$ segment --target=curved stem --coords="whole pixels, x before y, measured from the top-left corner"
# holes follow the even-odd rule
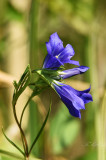
[[[24,141],[23,146],[24,144],[25,148],[24,150],[26,155],[28,155],[28,146],[27,142],[23,129],[21,127],[16,114],[16,109],[14,104],[13,109],[13,111],[16,122],[20,130],[22,138],[22,141]]]
[[[23,117],[25,110],[26,109],[28,104],[34,96],[38,95],[43,89],[42,89],[38,91],[37,92],[37,87],[36,85],[31,95],[25,105],[22,111],[20,119],[20,125],[21,127]],[[35,85],[35,84],[34,83],[34,85]],[[35,93],[36,93],[36,94],[35,95]]]
[[[20,119],[20,127],[22,123],[22,119],[26,108],[28,104],[33,97],[33,95],[31,95],[25,105],[22,111]]]
[[[22,133],[21,136],[21,138],[24,150],[25,153],[25,148],[24,141],[22,137]]]

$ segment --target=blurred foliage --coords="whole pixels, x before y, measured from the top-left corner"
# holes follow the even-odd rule
[[[8,2],[7,7],[7,12],[6,17],[8,20],[9,21],[13,20],[18,21],[16,20],[21,21],[23,18],[23,14],[15,8],[14,7],[11,3]]]
[[[90,152],[89,152],[83,156],[77,159],[78,160],[90,160],[88,159],[93,160],[95,159],[96,160],[97,158],[97,153],[92,151]]]
[[[53,94],[53,102],[54,104],[52,108],[53,112],[51,118],[49,122],[50,127],[43,133],[38,142],[33,153],[39,157],[44,159],[48,159],[54,155],[61,155],[68,159],[75,160],[86,160],[90,159],[92,160],[96,159],[101,160],[106,160],[106,155],[102,150],[100,144],[102,136],[102,142],[106,139],[105,134],[106,136],[105,126],[106,122],[105,115],[102,113],[105,112],[104,107],[102,107],[102,100],[105,88],[106,77],[105,68],[106,33],[106,20],[106,10],[105,8],[106,4],[106,0],[38,0],[34,1],[28,0],[26,3],[26,0],[21,1],[15,0],[1,0],[0,3],[0,66],[2,70],[11,73],[13,67],[15,71],[20,64],[27,58],[25,57],[21,58],[17,67],[17,56],[13,64],[12,58],[16,57],[16,53],[14,53],[14,46],[10,51],[10,47],[15,45],[16,52],[19,48],[23,48],[25,44],[28,46],[26,50],[32,68],[38,66],[42,67],[43,60],[47,52],[46,50],[45,41],[48,41],[51,33],[57,32],[64,43],[64,46],[69,43],[72,44],[76,54],[75,53],[74,59],[79,61],[81,65],[86,65],[90,67],[90,69],[85,75],[81,75],[71,78],[75,80],[85,81],[90,82],[91,86],[91,93],[93,97],[94,102],[86,105],[86,110],[82,113],[82,117],[81,121],[77,119],[71,117],[67,111],[66,107],[61,103],[56,103],[57,96]],[[11,94],[11,91],[7,89],[3,89],[0,85],[0,124],[7,128],[8,124],[12,125],[13,121],[9,120],[12,114],[10,111],[10,104],[11,98],[7,95]],[[40,107],[36,107],[38,106],[32,102],[29,112],[30,116],[29,128],[31,128],[31,132],[30,141],[34,137],[41,123],[41,116],[38,112]],[[22,25],[26,34],[26,38],[23,44],[19,45],[18,44],[20,41],[20,37],[15,39],[10,43],[9,38],[16,35],[12,35],[11,28],[15,29],[17,22]],[[49,107],[48,97],[45,93],[43,96],[45,108]],[[20,70],[19,74],[21,74],[24,69],[24,65]],[[92,145],[95,141],[97,146],[89,145],[91,141]],[[21,57],[22,53],[18,51],[18,56]],[[11,57],[11,61],[9,65],[6,64],[9,62],[9,57]],[[102,126],[103,134],[99,131],[101,130],[100,126]],[[69,65],[66,65],[66,68],[73,67]],[[7,160],[7,158],[0,158],[3,160]],[[13,34],[18,34],[17,30]],[[106,146],[104,146],[104,151],[106,148]],[[17,76],[18,72],[14,75]],[[27,119],[28,115],[24,118]],[[4,139],[1,136],[0,139]],[[4,147],[3,144],[0,147]],[[7,148],[11,150],[11,147]],[[105,100],[103,98],[103,103]]]
[[[52,120],[50,124],[50,141],[52,145],[53,151],[53,152],[58,154],[62,152],[64,149],[66,147],[73,144],[75,140],[79,133],[80,129],[80,120],[76,119],[71,119],[73,118],[69,117],[69,113],[66,112],[68,112],[67,109],[66,109],[64,104],[61,104],[61,107]]]

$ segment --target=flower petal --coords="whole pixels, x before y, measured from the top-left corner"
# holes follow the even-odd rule
[[[61,94],[61,98],[63,102],[67,107],[69,111],[72,116],[81,118],[80,110],[76,109],[73,105],[71,101],[62,95]]]
[[[91,94],[87,93],[90,91],[91,87],[91,85],[88,89],[81,91],[79,91],[75,89],[70,86],[70,87],[71,88],[67,87],[67,85],[66,85],[67,90],[71,89],[71,91],[83,100],[85,104],[90,102],[93,101]]]
[[[73,57],[75,53],[74,50],[70,44],[67,44],[67,45],[64,49],[59,55],[59,59],[62,61],[66,59],[66,60],[72,58]]]
[[[74,65],[80,66],[79,61],[71,60],[68,62],[66,62]]]
[[[46,45],[48,54],[52,54],[54,56],[58,55],[64,48],[63,45],[63,43],[56,32],[54,33],[50,36],[49,42],[46,42]]]
[[[79,62],[71,60],[70,60],[74,55],[75,54],[74,50],[70,44],[68,44],[64,49],[58,56],[58,58],[61,62],[65,63],[76,64],[74,65],[79,65]]]
[[[82,98],[85,104],[90,102],[93,101],[91,94],[87,93],[83,93],[85,94],[82,94],[81,98]]]
[[[62,65],[64,64],[58,60],[60,59],[58,59],[52,55],[48,54],[47,55],[44,61],[43,68],[56,69]]]

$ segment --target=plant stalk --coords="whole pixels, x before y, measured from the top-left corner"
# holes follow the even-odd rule
[[[25,146],[24,150],[26,155],[28,155],[28,146],[27,142],[23,129],[21,127],[16,114],[16,109],[14,104],[13,109],[14,117],[19,128],[21,134],[23,145],[24,146]]]

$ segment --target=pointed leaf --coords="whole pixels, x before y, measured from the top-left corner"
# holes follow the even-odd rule
[[[2,130],[3,134],[8,141],[10,143],[19,151],[20,151],[21,154],[25,156],[24,152],[12,141],[8,138],[4,132],[3,127]]]
[[[18,155],[14,153],[13,153],[3,150],[0,149],[0,154],[2,154],[6,156],[9,156],[15,158],[19,160],[24,160],[24,158],[19,156],[20,155]],[[4,159],[4,158],[3,157],[3,159]]]
[[[34,146],[42,132],[45,126],[49,116],[51,109],[51,103],[47,114],[42,126],[41,127],[37,135],[32,144],[30,148],[29,153],[30,154]]]

